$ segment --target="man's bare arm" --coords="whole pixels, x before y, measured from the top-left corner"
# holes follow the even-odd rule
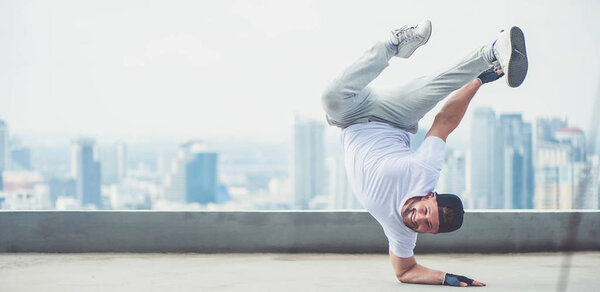
[[[429,269],[416,263],[414,256],[407,258],[402,258],[395,256],[390,250],[390,257],[395,274],[398,280],[404,283],[433,284],[442,284],[444,277],[444,272]]]
[[[390,251],[389,253],[393,269],[398,280],[404,283],[424,284],[443,285],[446,273],[439,271],[430,269],[418,264],[413,256],[408,258],[401,258],[396,256]],[[474,280],[471,285],[476,286],[485,286],[485,284]],[[459,282],[459,286],[465,287],[469,285],[464,282]]]
[[[431,136],[435,136],[440,138],[445,141],[450,133],[458,126],[463,117],[470,102],[481,85],[481,81],[475,79],[453,93],[451,95],[435,118],[432,127],[426,135],[426,137]]]

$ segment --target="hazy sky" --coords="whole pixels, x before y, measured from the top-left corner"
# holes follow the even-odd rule
[[[530,63],[529,75],[521,87],[512,90],[501,82],[483,87],[472,105],[492,105],[498,112],[523,112],[526,120],[538,116],[566,116],[571,123],[587,130],[593,96],[597,93],[599,81],[600,33],[600,1],[426,1],[83,1],[16,1],[0,0],[0,118],[6,119],[13,133],[21,132],[83,134],[99,137],[147,135],[171,137],[182,139],[219,135],[257,136],[273,140],[288,138],[294,111],[324,119],[320,104],[320,95],[327,82],[368,48],[374,40],[387,38],[390,29],[429,18],[433,24],[433,34],[428,44],[420,49],[409,60],[395,59],[373,86],[400,84],[448,66],[476,47],[494,39],[501,28],[518,24],[525,33]],[[464,138],[469,126],[467,119],[461,129]],[[421,123],[426,127],[431,121],[431,115]]]

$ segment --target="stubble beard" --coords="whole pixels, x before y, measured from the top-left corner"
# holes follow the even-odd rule
[[[414,206],[416,203],[416,201],[410,203],[405,210],[405,211],[402,215],[402,219],[404,224],[412,230],[414,231],[414,228],[412,222],[411,217],[413,214],[413,212],[416,212],[416,208],[414,208]]]

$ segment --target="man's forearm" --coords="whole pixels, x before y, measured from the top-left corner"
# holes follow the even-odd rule
[[[406,283],[422,284],[426,284],[441,285],[444,279],[444,272],[429,269],[425,267],[418,264],[415,264],[411,269],[407,271],[398,278],[401,282]]]
[[[463,117],[469,104],[481,85],[481,82],[477,79],[475,79],[459,89],[452,93],[440,111],[435,118],[432,127],[426,135],[426,137],[432,136],[436,136],[445,141],[450,133],[456,129]]]
[[[440,112],[436,115],[436,119],[440,118],[444,119],[445,123],[450,129],[449,133],[454,130],[458,125],[464,116],[470,102],[482,84],[479,80],[475,79],[468,83],[453,93],[446,102]]]

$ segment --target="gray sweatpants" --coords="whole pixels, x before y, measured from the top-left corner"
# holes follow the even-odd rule
[[[322,104],[325,110],[329,124],[344,128],[357,123],[372,121],[387,123],[412,133],[417,133],[419,120],[439,102],[451,93],[474,79],[482,72],[493,66],[485,57],[490,48],[489,44],[472,52],[456,64],[438,74],[421,77],[407,84],[385,90],[375,90],[367,86],[389,65],[390,60],[394,53],[393,47],[387,42],[376,43],[329,85],[322,98]]]

